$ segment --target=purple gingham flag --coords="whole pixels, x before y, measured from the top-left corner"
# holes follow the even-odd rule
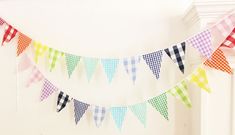
[[[96,126],[99,127],[104,119],[106,111],[106,108],[105,107],[95,106],[93,108],[93,115],[95,122]]]
[[[162,50],[160,50],[149,54],[143,55],[143,59],[145,60],[147,65],[149,66],[153,73],[156,77],[156,79],[158,79],[160,75],[160,70],[161,66],[162,58],[163,55]]]
[[[212,52],[212,39],[211,41],[212,37],[211,34],[209,30],[206,30],[202,32],[189,39],[188,42],[190,42],[194,48],[195,46],[196,50],[197,48],[198,50],[201,54],[209,59],[212,54],[213,50]]]
[[[51,82],[46,79],[45,78],[44,83],[42,89],[42,93],[40,99],[42,101],[47,98],[53,93],[59,89],[51,83]]]
[[[124,58],[123,60],[123,64],[128,75],[129,74],[130,74],[133,81],[134,83],[136,79],[137,66],[140,62],[140,58],[142,57],[138,56],[134,56],[129,58]]]
[[[74,105],[75,119],[76,125],[78,123],[83,115],[86,111],[90,105],[76,100],[74,98]]]

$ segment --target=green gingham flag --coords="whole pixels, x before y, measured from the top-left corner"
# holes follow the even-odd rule
[[[98,59],[94,58],[85,57],[83,58],[86,70],[88,80],[89,82],[96,68],[98,61]]]
[[[191,103],[190,99],[188,95],[186,82],[183,80],[182,82],[178,84],[173,88],[168,91],[168,93],[169,93],[174,96],[178,99],[182,101],[186,106],[190,108],[192,106]]]
[[[48,56],[49,60],[50,71],[52,71],[55,67],[57,61],[62,55],[63,57],[63,53],[58,51],[59,50],[55,50],[51,48],[49,48],[48,54],[49,52]]]
[[[145,127],[146,125],[146,117],[147,107],[146,103],[141,103],[137,104],[134,105],[130,106],[129,107],[129,108],[133,113]]]
[[[72,55],[73,54],[68,54],[66,53],[65,55],[67,68],[69,77],[70,77],[72,73],[76,67],[78,63],[80,60],[80,56]]]
[[[164,116],[167,120],[169,120],[168,117],[168,108],[167,101],[167,97],[166,93],[164,93],[159,96],[153,98],[149,100],[148,99],[148,103],[152,105],[156,110],[160,112],[160,114]]]

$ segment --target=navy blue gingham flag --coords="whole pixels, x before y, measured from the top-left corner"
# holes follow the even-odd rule
[[[131,75],[132,80],[135,84],[136,78],[137,66],[140,62],[141,57],[139,56],[133,56],[129,58],[124,58],[123,60],[123,64],[127,73],[127,74]]]
[[[96,126],[99,127],[104,119],[106,111],[106,108],[104,107],[97,106],[93,106],[93,115],[95,122]]]
[[[149,54],[143,55],[143,59],[147,62],[146,63],[152,71],[156,78],[157,79],[159,79],[160,75],[160,71],[161,67],[162,57],[163,55],[162,50],[160,50]]]
[[[90,105],[76,100],[74,98],[74,105],[75,119],[76,125],[80,120],[81,118],[84,114]]]

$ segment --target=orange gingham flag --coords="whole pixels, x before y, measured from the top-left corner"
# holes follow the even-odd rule
[[[204,62],[204,65],[208,66],[212,68],[226,72],[230,74],[232,74],[232,70],[230,66],[229,65],[228,61],[227,61],[225,56],[222,50],[218,49],[213,53],[213,54],[211,58]]]
[[[18,43],[17,50],[17,56],[18,56],[28,47],[32,40],[32,39],[25,35],[21,33],[19,33]]]

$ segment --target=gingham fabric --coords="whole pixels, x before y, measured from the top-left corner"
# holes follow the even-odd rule
[[[86,111],[90,105],[76,100],[74,98],[73,102],[74,100],[74,111],[75,115],[73,116],[75,116],[75,120],[76,124],[78,123]]]
[[[212,38],[211,34],[209,30],[206,30],[194,36],[187,41],[187,42],[191,43],[192,46],[198,50],[201,54],[207,58],[211,58],[210,57],[213,51],[212,50]]]
[[[230,66],[229,65],[228,61],[227,61],[225,56],[222,50],[218,49],[213,53],[213,54],[211,58],[204,62],[204,65],[208,66],[212,68],[226,72],[230,74],[232,74],[233,71],[232,70]]]
[[[49,47],[48,56],[49,60],[50,70],[51,71],[55,68],[57,61],[61,56],[63,56],[64,53],[61,52],[57,50],[50,48]]]
[[[97,127],[101,127],[100,126],[102,123],[104,119],[106,111],[106,108],[104,107],[97,106],[93,106],[93,116],[95,123]]]
[[[185,51],[186,45],[185,47],[185,42],[182,42],[182,43],[175,45],[172,47],[165,49],[166,54],[172,59],[174,63],[178,66],[182,73],[184,73],[185,56]]]
[[[186,82],[185,81],[181,81],[183,82],[179,83],[173,88],[169,90],[168,89],[168,93],[180,100],[188,107],[190,107],[188,108],[192,107],[191,101],[189,97],[187,86]]]
[[[147,62],[146,63],[152,71],[156,78],[157,80],[160,76],[160,72],[162,59],[163,54],[161,49],[160,51],[157,51],[149,54],[143,55],[143,59]]]
[[[132,80],[135,84],[136,79],[137,67],[140,62],[141,58],[140,56],[133,56],[129,58],[124,58],[123,60],[123,64],[127,73],[127,74],[131,75]]]
[[[43,56],[44,54],[48,49],[48,47],[44,45],[43,45],[39,42],[34,41],[33,43],[34,49],[34,59],[37,64],[39,56]]]
[[[119,130],[121,130],[124,119],[127,111],[127,107],[112,107],[111,109],[111,113],[116,125]]]
[[[235,46],[235,27],[233,30],[222,44],[221,46],[227,47],[230,48],[234,48]]]
[[[83,58],[86,70],[86,74],[87,74],[88,81],[90,81],[95,70],[98,62],[98,59],[85,57]]]
[[[189,78],[190,82],[194,83],[195,84],[202,89],[208,92],[212,91],[211,90],[209,87],[208,82],[207,75],[206,77],[206,72],[203,68],[199,67],[198,69],[197,67],[197,70],[191,74]]]
[[[130,106],[129,107],[129,108],[133,113],[145,127],[146,125],[146,117],[147,107],[146,103],[141,103],[137,104],[134,105]]]
[[[57,103],[57,112],[59,112],[64,108],[66,107],[67,103],[69,103],[72,99],[70,96],[65,93],[61,91],[60,92],[58,96]]]
[[[4,21],[0,16],[0,26],[4,24],[5,23],[5,19]]]
[[[58,88],[51,83],[51,82],[46,79],[44,79],[44,83],[42,89],[42,93],[40,99],[42,101],[46,99],[56,91],[58,91]]]
[[[22,72],[26,70],[32,66],[32,63],[30,59],[27,55],[28,54],[25,54],[21,56],[19,60],[18,65],[17,71],[20,72]]]
[[[32,40],[32,39],[25,35],[19,32],[18,42],[17,51],[17,56],[18,56],[28,47]]]
[[[9,42],[14,38],[18,31],[16,31],[18,30],[14,28],[10,25],[5,25],[5,32],[3,36],[2,43],[3,46],[5,42],[8,43]]]
[[[164,116],[164,118],[168,120],[168,110],[167,97],[166,93],[164,93],[160,95],[149,100],[148,99],[148,103],[152,105],[157,111],[159,111],[162,116]]]
[[[67,68],[68,73],[69,77],[71,76],[74,70],[78,64],[80,60],[80,56],[73,55],[71,54],[67,54],[66,52],[65,56]]]
[[[116,71],[119,61],[119,59],[101,59],[101,62],[102,64],[108,79],[108,80],[110,84],[112,80]]]
[[[41,72],[40,72],[36,66],[33,66],[32,69],[31,73],[29,77],[29,79],[26,84],[26,87],[28,87],[33,83],[35,83],[41,81],[43,78],[44,80],[44,77]]]

